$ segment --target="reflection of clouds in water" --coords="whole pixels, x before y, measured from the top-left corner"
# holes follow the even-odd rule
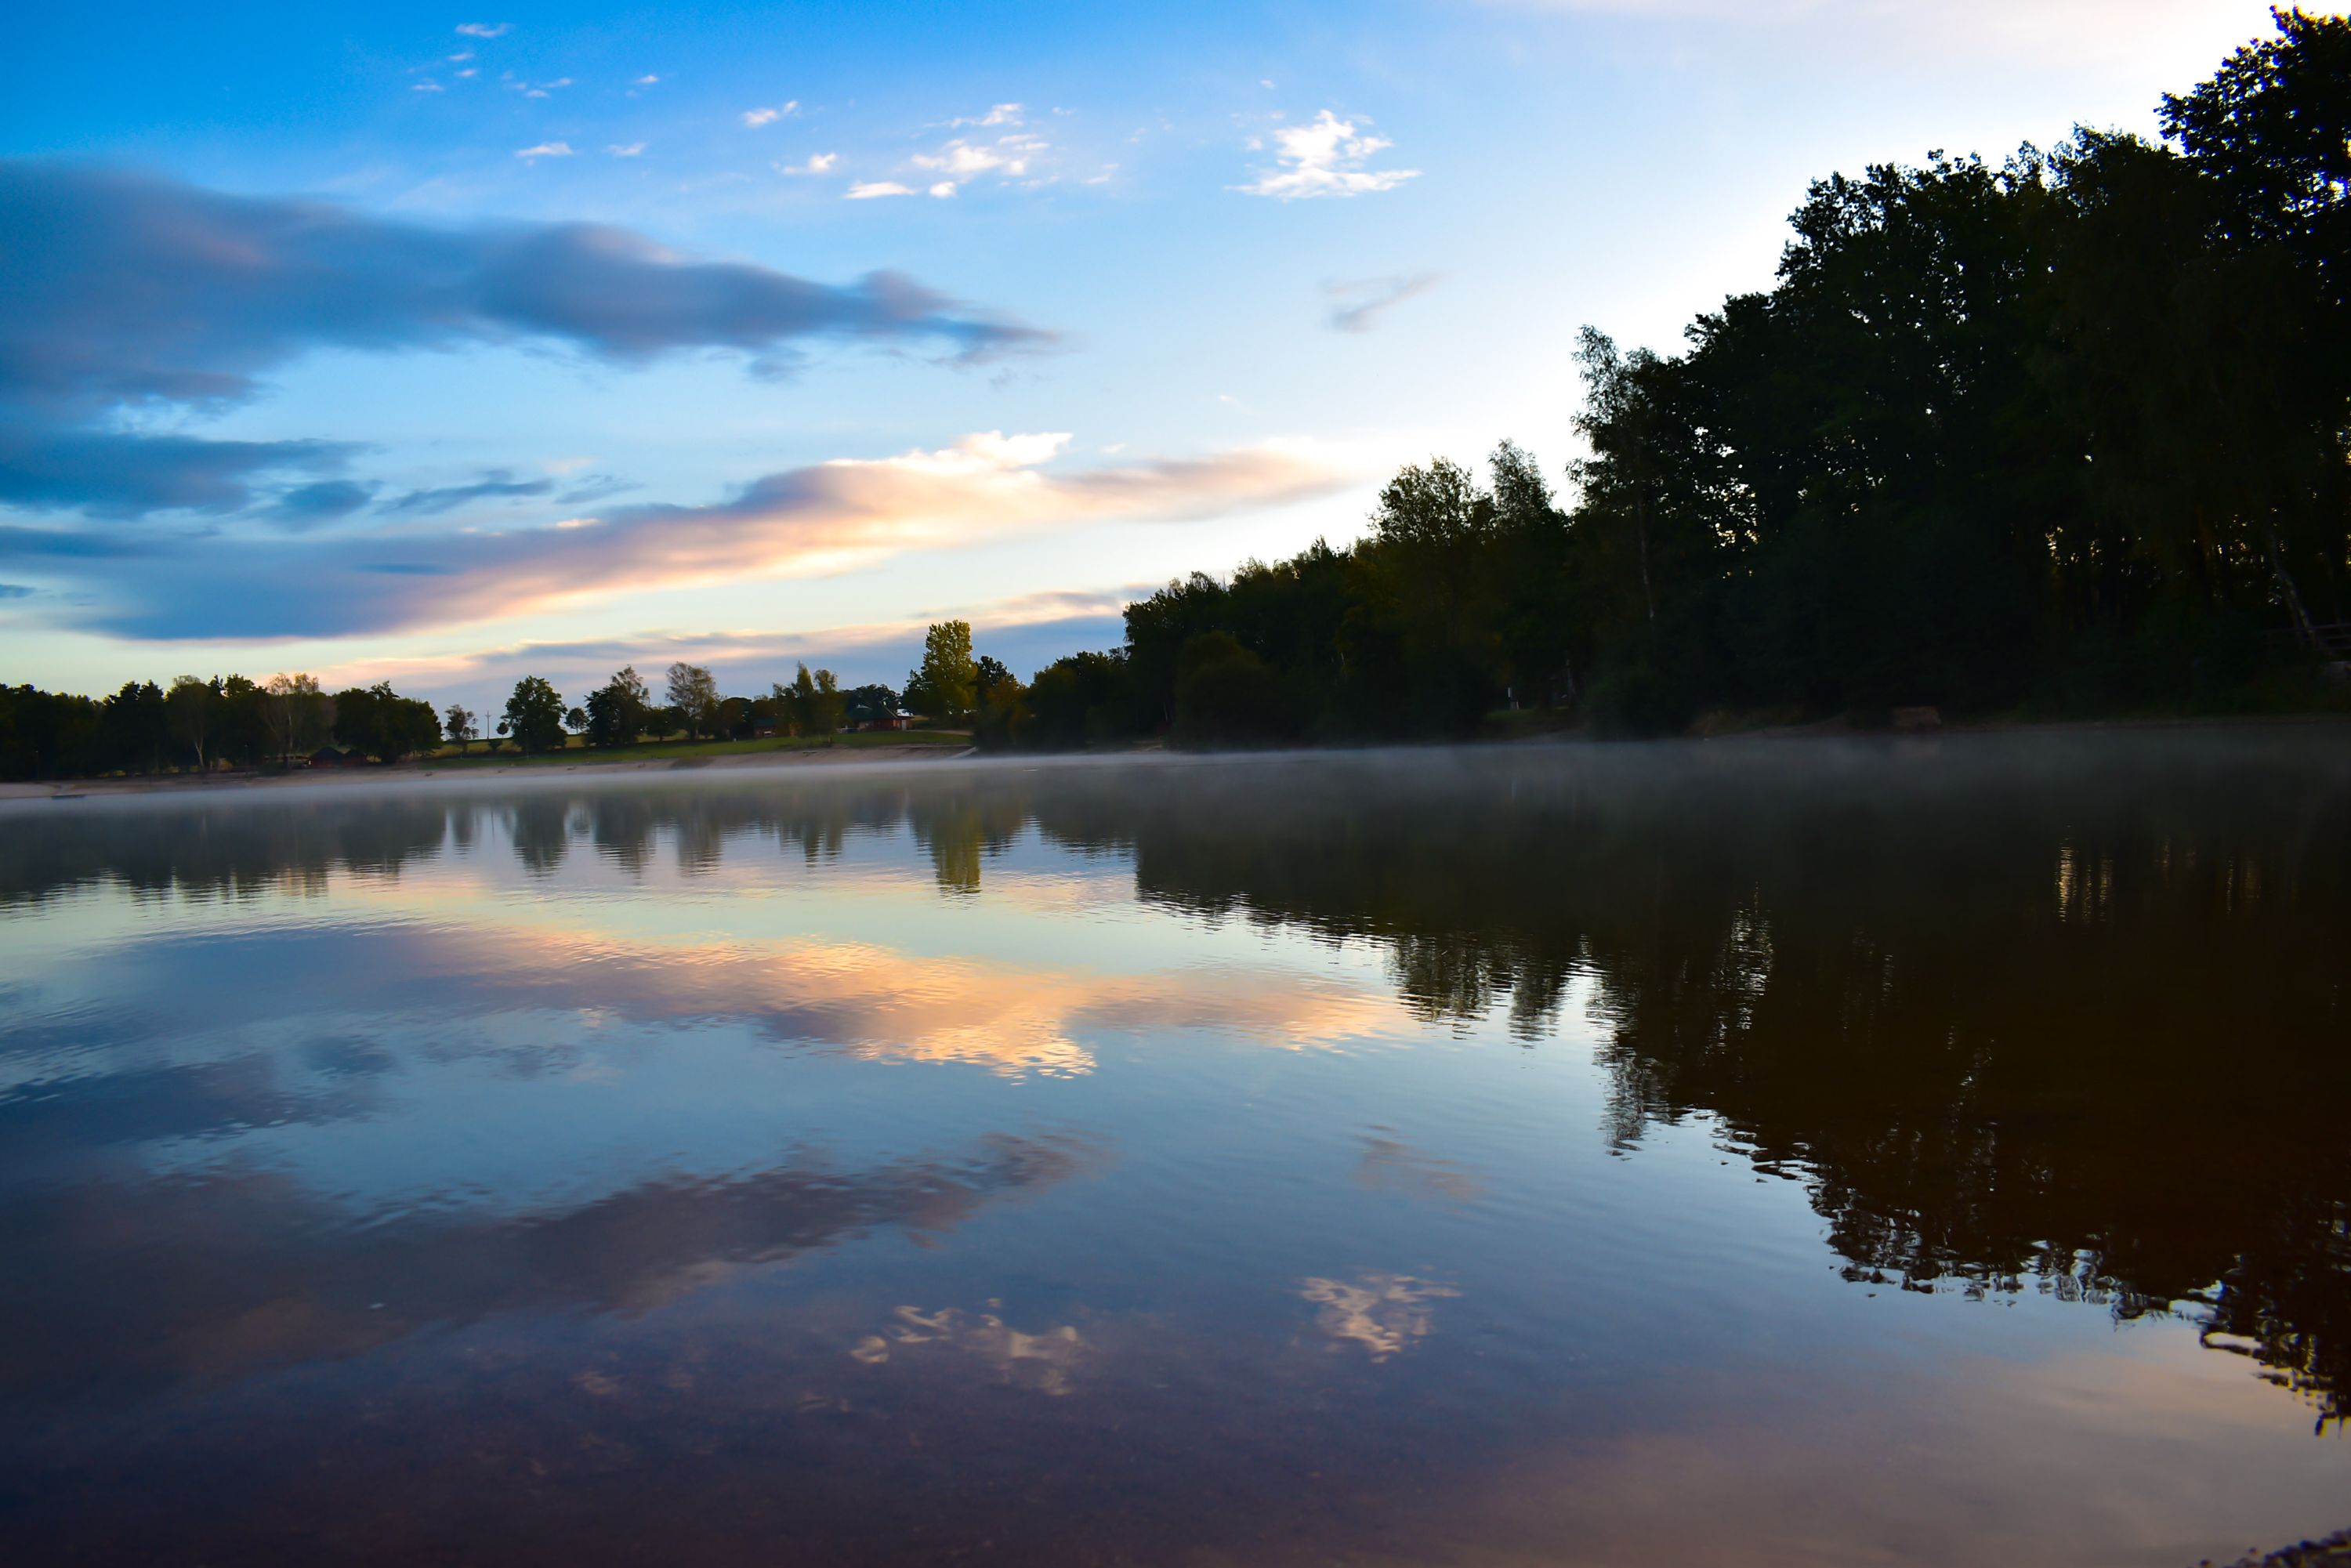
[[[794,940],[705,943],[625,941],[587,930],[487,925],[403,930],[375,946],[379,986],[398,967],[402,995],[433,994],[475,1017],[501,1006],[553,1008],[595,1019],[673,1024],[711,1019],[750,1021],[772,1038],[838,1046],[866,1059],[974,1063],[1008,1077],[1081,1075],[1093,1070],[1094,1055],[1073,1036],[1084,1030],[1134,1033],[1156,1030],[1226,1030],[1292,1049],[1371,1035],[1393,1022],[1393,1006],[1377,994],[1278,969],[1218,967],[1159,975],[1108,976],[958,957],[914,955],[870,943]]]
[[[1425,1199],[1468,1204],[1484,1196],[1481,1183],[1452,1162],[1426,1155],[1397,1138],[1377,1135],[1393,1130],[1382,1127],[1364,1136],[1364,1152],[1355,1172],[1355,1179],[1360,1186]]]
[[[362,1354],[434,1324],[446,1329],[502,1313],[598,1312],[639,1317],[741,1271],[891,1230],[942,1235],[987,1207],[1090,1173],[1107,1156],[1102,1145],[1079,1137],[990,1135],[957,1157],[904,1160],[858,1170],[804,1161],[718,1178],[663,1177],[580,1204],[511,1217],[456,1204],[417,1209],[355,1227],[333,1204],[279,1174],[226,1168],[173,1183],[90,1181],[60,1192],[0,1188],[0,1235],[8,1241],[9,1276],[0,1281],[0,1401],[82,1394],[101,1377],[121,1392],[185,1377],[227,1381],[266,1367]]]
[[[944,1343],[995,1367],[1000,1381],[1057,1396],[1070,1393],[1070,1375],[1092,1350],[1073,1325],[1063,1324],[1033,1335],[1010,1328],[994,1312],[973,1314],[950,1306],[928,1316],[913,1305],[900,1305],[893,1312],[899,1322],[886,1335],[865,1335],[849,1354],[865,1365],[889,1362],[893,1348]]]
[[[1432,1330],[1432,1310],[1426,1304],[1434,1299],[1458,1297],[1458,1290],[1403,1275],[1364,1271],[1352,1283],[1312,1276],[1302,1281],[1301,1297],[1323,1309],[1317,1314],[1316,1325],[1334,1342],[1327,1348],[1336,1351],[1350,1342],[1364,1346],[1374,1362],[1383,1362],[1402,1352],[1411,1341],[1426,1336]]]

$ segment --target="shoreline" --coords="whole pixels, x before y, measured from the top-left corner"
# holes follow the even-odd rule
[[[705,757],[689,756],[581,762],[475,762],[447,768],[419,761],[264,774],[134,776],[97,779],[0,782],[0,802],[259,789],[412,785],[443,779],[507,781],[672,772],[755,771],[864,766],[884,770],[908,766],[980,760],[1029,766],[1076,760],[1105,765],[1127,758],[1342,755],[1366,750],[1522,749],[1834,742],[1915,746],[1941,740],[2023,735],[2055,737],[2179,730],[2234,731],[2338,727],[2351,735],[2351,716],[2323,713],[1973,723],[1963,720],[1928,727],[1860,729],[1830,721],[1635,740],[1603,740],[1575,730],[1510,738],[1171,752],[1158,745],[1108,751],[980,753],[977,748],[925,745],[794,748]]]
[[[0,782],[0,800],[69,799],[322,787],[416,785],[440,780],[506,780],[681,771],[698,773],[719,769],[779,769],[957,760],[971,758],[973,749],[925,744],[844,747],[803,747],[705,757],[669,757],[576,763],[543,762],[468,762],[446,768],[414,760],[394,764],[300,769],[279,773],[225,773],[202,777],[184,775],[141,776],[91,779]]]

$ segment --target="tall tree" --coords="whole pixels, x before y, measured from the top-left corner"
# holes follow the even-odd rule
[[[566,706],[551,684],[538,676],[528,676],[518,681],[507,703],[500,731],[510,737],[525,754],[561,748],[564,743],[563,718]]]
[[[325,745],[332,733],[335,713],[333,698],[325,694],[316,677],[306,673],[280,673],[270,677],[261,687],[261,709],[272,747],[282,764],[289,764],[296,756],[305,756]]]
[[[719,698],[714,674],[707,668],[682,661],[674,663],[668,669],[666,690],[669,704],[691,738],[698,738],[714,731]]]
[[[222,701],[217,679],[208,683],[194,675],[176,676],[166,696],[169,725],[173,737],[190,748],[198,773],[209,773],[210,769],[207,747]]]
[[[967,622],[957,620],[930,625],[925,634],[924,657],[920,670],[920,685],[941,716],[951,721],[963,719],[974,706],[979,669],[973,654],[972,629]]]

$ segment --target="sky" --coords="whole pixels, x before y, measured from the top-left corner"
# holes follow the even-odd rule
[[[1563,489],[1580,392],[1571,352],[1582,324],[1668,352],[1693,315],[1769,281],[1808,181],[1875,162],[2053,144],[2077,124],[2153,134],[2160,93],[2186,89],[2268,26],[2264,6],[2233,0],[1302,0],[1264,5],[702,6],[686,7],[37,6],[0,52],[0,681],[100,693],[131,679],[288,671],[494,707],[521,674],[546,675],[574,702],[622,664],[711,664],[727,693],[762,693],[802,659],[855,683],[903,680],[930,621],[958,617],[1016,674],[1120,638],[1120,606],[1172,577],[1356,538],[1386,476],[1436,455],[1473,462],[1507,436],[1531,449]]]

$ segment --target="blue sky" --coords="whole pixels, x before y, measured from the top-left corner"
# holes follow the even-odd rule
[[[858,680],[899,678],[928,620],[958,614],[1021,674],[1065,651],[1115,643],[1119,602],[1168,576],[1354,536],[1384,474],[1436,453],[1472,459],[1510,435],[1560,472],[1579,394],[1568,348],[1583,322],[1668,350],[1691,314],[1767,280],[1807,179],[1866,162],[2052,142],[2076,122],[2150,131],[2158,93],[2191,85],[2267,20],[2237,0],[1559,0],[1552,4],[705,6],[690,9],[47,6],[15,24],[0,81],[0,680],[99,691],[131,677],[297,669],[477,703],[537,672],[576,697],[622,663],[711,662],[727,690],[762,690],[803,657]]]

